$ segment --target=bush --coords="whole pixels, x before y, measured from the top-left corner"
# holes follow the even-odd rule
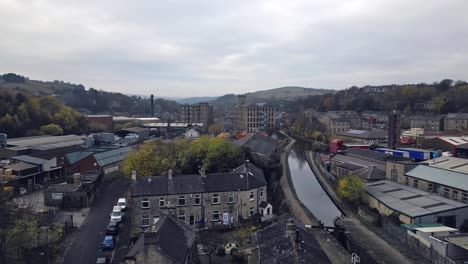
[[[219,256],[224,256],[226,255],[225,248],[223,247],[219,247],[216,251],[216,255]]]

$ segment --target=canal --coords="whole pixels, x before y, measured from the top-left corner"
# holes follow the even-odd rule
[[[326,226],[334,226],[334,220],[342,215],[339,209],[338,209],[319,183],[314,173],[308,164],[305,154],[305,150],[308,144],[298,141],[289,154],[288,158],[288,162],[290,173],[294,188],[299,199],[317,219],[321,220]]]

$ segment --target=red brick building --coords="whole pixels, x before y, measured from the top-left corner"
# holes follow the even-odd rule
[[[113,128],[113,117],[110,115],[87,115],[86,117],[89,122],[93,124],[101,124],[105,126],[107,131],[111,131]]]

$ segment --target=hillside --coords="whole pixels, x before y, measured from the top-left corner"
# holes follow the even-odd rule
[[[246,93],[247,97],[252,97],[260,99],[267,99],[272,98],[281,99],[292,100],[296,98],[301,97],[312,95],[319,95],[329,93],[334,93],[337,91],[333,90],[321,89],[292,86],[286,86],[288,87],[283,87],[266,90],[250,93]]]
[[[146,116],[150,114],[150,99],[138,96],[131,96],[120,93],[102,91],[92,88],[86,89],[84,85],[80,84],[74,84],[56,80],[51,82],[47,81],[30,80],[29,78],[11,73],[0,75],[0,91],[3,92],[23,93],[36,96],[55,96],[67,105],[82,112],[90,114],[109,114]],[[159,98],[155,100],[155,113],[160,114],[166,113],[173,114],[179,112],[179,104],[174,101]]]
[[[213,96],[206,96],[202,97],[191,97],[185,98],[175,99],[175,101],[181,104],[195,104],[201,102],[210,102],[217,99],[219,97]]]

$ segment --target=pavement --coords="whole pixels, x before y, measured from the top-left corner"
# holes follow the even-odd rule
[[[104,255],[110,257],[114,255],[113,251],[102,252],[100,247],[105,235],[106,228],[110,218],[109,215],[118,198],[123,197],[129,188],[130,184],[127,180],[120,178],[110,183],[104,182],[96,198],[94,204],[89,211],[79,230],[74,235],[74,242],[66,252],[64,259],[64,263],[69,264],[88,264],[95,263],[97,258]],[[125,221],[128,216],[124,216],[122,228],[126,226]],[[118,245],[121,243],[118,240]]]

